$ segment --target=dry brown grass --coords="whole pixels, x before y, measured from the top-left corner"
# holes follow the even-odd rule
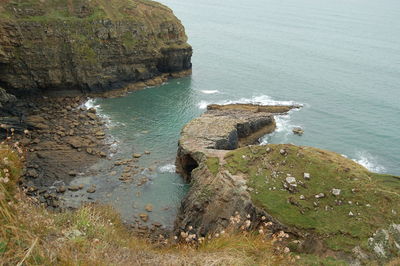
[[[330,258],[326,259],[310,255],[297,256],[291,253],[285,254],[282,246],[273,245],[274,240],[268,238],[264,235],[245,231],[241,232],[227,230],[211,239],[206,238],[201,244],[195,245],[191,244],[175,243],[173,239],[167,239],[168,244],[152,243],[145,239],[135,237],[127,227],[123,225],[119,216],[111,207],[96,205],[87,205],[74,212],[55,213],[48,211],[37,203],[35,199],[29,198],[21,191],[16,186],[22,165],[16,146],[12,149],[0,144],[0,176],[4,179],[7,172],[9,180],[0,179],[0,265],[174,265],[344,265],[348,263]],[[387,265],[400,265],[400,260],[396,258]]]
[[[94,205],[87,205],[74,212],[54,213],[48,211],[39,205],[36,200],[28,197],[21,191],[15,188],[20,173],[21,165],[17,152],[3,145],[1,150],[0,159],[9,158],[7,164],[0,162],[0,169],[8,169],[10,180],[6,183],[0,181],[0,265],[271,265],[290,261],[289,256],[274,255],[271,242],[261,235],[245,233],[227,233],[217,238],[204,241],[201,245],[173,244],[172,238],[167,245],[162,246],[153,244],[146,240],[135,237],[122,223],[118,215],[111,207]]]

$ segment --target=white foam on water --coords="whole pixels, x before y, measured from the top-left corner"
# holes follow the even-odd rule
[[[159,171],[162,173],[175,173],[176,171],[176,166],[173,164],[166,164],[166,165],[159,167]]]
[[[237,100],[226,100],[214,102],[208,102],[203,100],[198,103],[198,107],[201,109],[206,109],[207,105],[212,104],[218,104],[222,105],[239,103],[248,104],[272,105],[296,105],[303,106],[303,104],[300,104],[294,101],[281,101],[272,99],[270,96],[266,95],[259,95],[261,96],[257,96],[250,98],[241,98]]]
[[[276,106],[284,105],[288,105],[305,106],[305,105],[294,101],[288,100],[284,101],[280,100],[275,100],[267,95],[258,95],[260,96],[255,96],[251,98],[241,98],[237,100],[226,100],[214,102],[210,102],[203,100],[198,103],[198,107],[201,109],[206,109],[208,105],[213,103],[222,105],[239,103],[248,104],[271,105],[278,105]],[[265,136],[260,139],[260,144],[263,145],[268,144],[269,137],[275,134],[279,134],[283,136],[282,142],[286,142],[289,135],[293,134],[292,129],[299,126],[291,124],[290,113],[301,110],[296,108],[291,110],[287,114],[283,115],[276,115],[275,118],[277,127],[274,132]]]
[[[96,100],[91,98],[89,99],[84,103],[82,104],[77,108],[84,108],[88,109],[93,108],[97,110],[97,109],[101,106],[96,104]]]
[[[94,99],[90,99],[88,100],[79,107],[82,107],[88,109],[92,108],[96,110],[96,114],[102,119],[105,124],[106,127],[110,129],[111,128],[118,126],[125,126],[125,124],[121,122],[116,122],[112,121],[110,117],[108,115],[104,114],[102,109],[100,105],[98,104],[96,104],[96,100]]]
[[[202,100],[203,101],[200,101],[197,105],[199,109],[206,109],[207,107],[210,103],[206,101]]]
[[[269,141],[270,137],[274,135],[279,134],[281,140],[279,141],[282,143],[286,143],[288,140],[288,136],[292,134],[294,134],[292,130],[297,127],[303,127],[296,125],[292,124],[291,121],[290,113],[287,113],[289,114],[275,116],[276,127],[275,131],[270,134],[268,134],[263,137],[259,140],[261,145],[265,145],[269,143]]]
[[[368,169],[369,171],[377,173],[382,173],[386,172],[386,171],[385,167],[379,164],[374,156],[369,153],[365,151],[360,151],[356,153],[356,159],[353,159],[353,162],[354,161]]]
[[[219,93],[219,90],[200,90],[201,93],[206,94],[215,94]]]

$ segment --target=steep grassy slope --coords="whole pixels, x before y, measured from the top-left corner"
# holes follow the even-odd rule
[[[399,250],[396,246],[400,239],[399,223],[400,203],[400,177],[372,173],[356,163],[335,153],[309,147],[300,147],[292,145],[267,145],[269,146],[247,147],[231,152],[225,157],[226,161],[225,167],[233,174],[241,173],[246,175],[251,192],[251,198],[256,205],[298,234],[315,240],[314,245],[319,242],[323,242],[323,248],[313,247],[306,251],[323,252],[325,248],[337,251],[351,252],[357,246],[366,251],[374,251],[376,256],[383,258],[399,255]],[[385,237],[379,239],[379,233]]]

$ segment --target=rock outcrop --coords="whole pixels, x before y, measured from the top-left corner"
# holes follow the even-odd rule
[[[6,92],[5,89],[4,89],[0,87],[0,108],[4,106],[3,105],[12,103],[16,101],[16,97],[13,95]]]
[[[192,185],[183,201],[176,223],[177,235],[190,235],[199,238],[209,235],[217,236],[226,229],[251,230],[256,228],[258,232],[276,234],[283,229],[288,238],[282,242],[296,252],[325,256],[331,256],[355,263],[362,263],[368,260],[378,260],[391,258],[400,254],[399,241],[399,217],[400,177],[372,173],[360,165],[336,153],[309,147],[303,147],[287,144],[248,145],[251,141],[256,142],[259,131],[269,132],[274,129],[273,116],[267,111],[275,108],[243,105],[213,106],[202,116],[188,123],[182,130],[177,160],[177,168]],[[240,144],[242,137],[247,138],[246,144]],[[246,130],[240,131],[244,123]]]
[[[214,232],[228,226],[230,217],[238,210],[244,215],[251,212],[257,212],[252,206],[245,179],[242,175],[233,175],[226,171],[221,171],[220,167],[224,162],[224,158],[229,151],[248,145],[257,143],[258,139],[264,135],[273,132],[276,126],[273,115],[283,113],[300,106],[265,106],[246,104],[234,104],[230,105],[208,105],[208,111],[198,118],[191,121],[182,129],[176,162],[177,170],[192,186],[189,192],[183,201],[176,225],[177,229],[183,229],[189,226],[196,228],[197,235],[204,235],[209,232]]]
[[[56,1],[45,0],[35,1],[22,0],[12,1],[6,0],[0,2],[0,86],[15,94],[37,91],[49,92],[63,90],[77,90],[87,92],[101,92],[116,88],[122,88],[137,82],[157,78],[163,81],[170,75],[178,76],[190,73],[192,49],[187,40],[183,26],[170,9],[153,1],[143,0],[82,0],[72,1],[68,0]]]

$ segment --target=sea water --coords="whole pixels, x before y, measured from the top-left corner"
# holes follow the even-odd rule
[[[180,201],[188,188],[174,171],[174,164],[180,130],[185,123],[201,114],[209,103],[229,103],[236,102],[270,104],[302,104],[303,108],[277,118],[277,131],[262,138],[262,143],[289,143],[312,146],[334,151],[356,161],[372,171],[400,175],[400,0],[250,0],[246,1],[228,0],[223,1],[199,0],[161,0],[169,6],[182,21],[194,51],[193,60],[193,75],[186,78],[171,80],[160,86],[132,93],[123,98],[97,99],[91,102],[109,122],[109,132],[113,138],[116,157],[128,157],[135,152],[142,153],[148,149],[152,154],[143,156],[138,162],[142,167],[156,169],[142,173],[152,178],[144,188],[119,182],[117,177],[92,178],[100,185],[99,199],[107,193],[109,201],[120,210],[124,218],[129,219],[135,214],[142,212],[144,204],[151,203],[156,207],[149,217],[171,226]],[[301,126],[305,132],[302,136],[293,135],[292,128]],[[107,189],[102,180],[110,179]]]

